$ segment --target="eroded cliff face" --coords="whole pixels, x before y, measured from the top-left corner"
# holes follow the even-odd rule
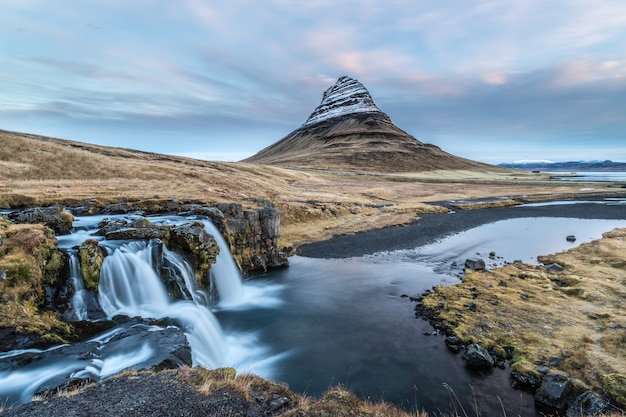
[[[223,218],[215,217],[214,221],[228,242],[234,258],[242,271],[246,275],[261,272],[265,272],[269,269],[288,265],[287,253],[279,249],[278,242],[280,234],[280,227],[281,213],[279,209],[271,205],[267,205],[253,210],[244,210],[240,204],[222,204],[217,207],[223,214]]]

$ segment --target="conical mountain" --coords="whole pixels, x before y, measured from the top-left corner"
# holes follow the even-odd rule
[[[479,170],[501,171],[502,168],[458,157],[445,152],[435,145],[422,143],[407,133],[395,126],[388,116],[377,107],[367,89],[358,81],[344,75],[324,92],[321,103],[300,127],[282,139],[243,161],[248,162],[281,166],[320,169],[334,169],[379,172],[413,172],[437,170]]]

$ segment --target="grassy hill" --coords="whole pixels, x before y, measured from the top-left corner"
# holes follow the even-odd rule
[[[53,204],[76,205],[88,199],[102,205],[126,201],[162,201],[174,199],[207,203],[236,202],[249,207],[258,205],[261,199],[271,201],[283,211],[281,244],[290,245],[330,238],[334,235],[406,223],[417,219],[420,214],[446,210],[428,203],[445,200],[471,199],[528,194],[539,194],[549,198],[581,192],[578,183],[554,183],[539,175],[515,171],[493,172],[483,169],[441,170],[412,173],[370,173],[344,169],[290,169],[244,162],[231,163],[206,161],[127,149],[101,146],[28,134],[0,131],[0,208]],[[596,186],[583,192],[611,192],[616,190],[605,186]]]

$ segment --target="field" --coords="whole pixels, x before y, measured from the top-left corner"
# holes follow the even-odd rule
[[[0,208],[53,204],[76,205],[86,200],[93,200],[99,205],[129,201],[150,201],[156,204],[173,199],[206,203],[236,202],[248,207],[258,206],[262,200],[272,201],[283,212],[281,245],[288,247],[327,239],[335,235],[407,223],[418,219],[420,214],[447,211],[435,202],[449,200],[471,200],[505,196],[512,198],[492,202],[470,203],[469,208],[498,204],[515,204],[515,197],[524,196],[528,199],[553,199],[562,196],[616,193],[617,188],[598,185],[591,186],[550,181],[546,175],[517,171],[430,171],[407,174],[390,174],[370,172],[293,169],[246,163],[211,162],[181,157],[114,148],[0,130]]]

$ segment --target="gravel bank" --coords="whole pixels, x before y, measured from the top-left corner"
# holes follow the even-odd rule
[[[344,258],[361,256],[378,252],[415,248],[435,241],[451,234],[458,233],[485,224],[507,219],[530,217],[551,217],[593,219],[626,219],[626,204],[611,204],[585,199],[576,204],[557,204],[533,206],[523,206],[463,211],[444,214],[436,214],[424,215],[417,221],[408,225],[388,228],[358,233],[354,235],[340,235],[326,241],[305,245],[300,248],[299,255],[316,258]]]

